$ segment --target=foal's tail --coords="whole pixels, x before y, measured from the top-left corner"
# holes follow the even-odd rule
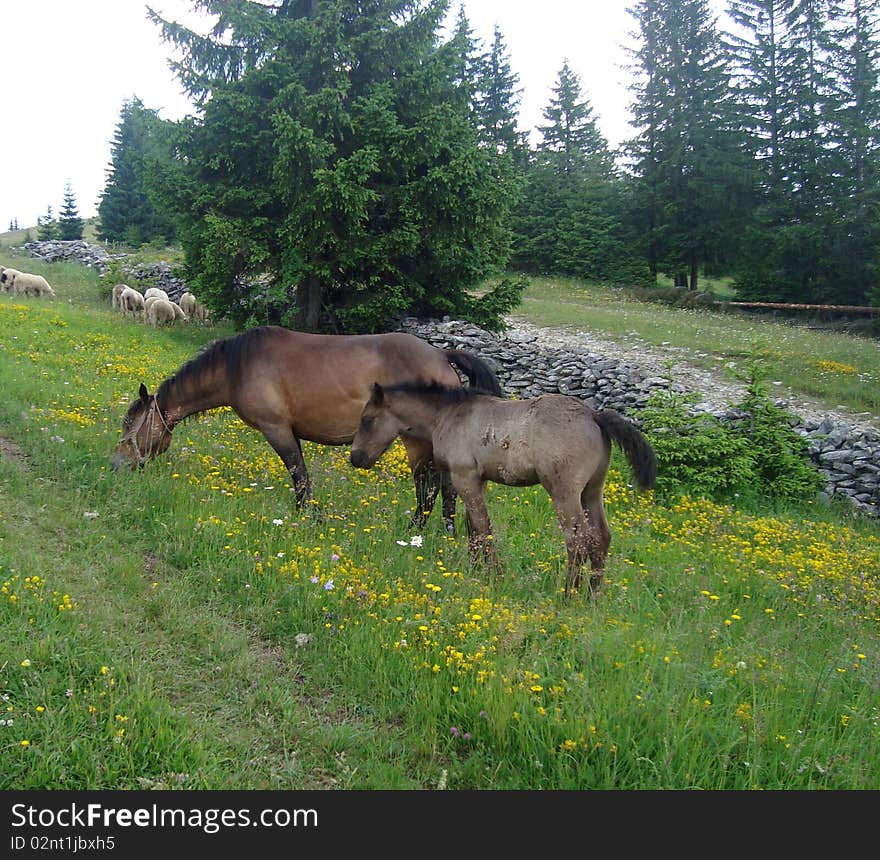
[[[642,432],[631,422],[614,410],[606,409],[595,413],[593,417],[606,439],[616,441],[622,449],[632,468],[637,485],[643,490],[652,489],[656,485],[657,463],[655,452]]]
[[[487,363],[475,355],[459,350],[446,349],[444,353],[448,361],[456,366],[468,377],[471,387],[476,388],[499,397],[504,396],[500,384],[494,372]]]

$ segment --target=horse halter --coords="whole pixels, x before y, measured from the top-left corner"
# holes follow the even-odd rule
[[[158,406],[157,398],[155,394],[150,398],[149,405],[145,408],[138,419],[123,437],[120,444],[129,443],[137,458],[137,465],[141,466],[148,461],[150,448],[157,447],[166,435],[170,436],[173,429],[166,420],[162,411]],[[138,444],[137,437],[145,423],[149,419],[147,427],[148,435],[148,441],[152,439],[154,421],[157,414],[162,425],[162,430],[155,447],[148,442],[147,452],[142,452]]]

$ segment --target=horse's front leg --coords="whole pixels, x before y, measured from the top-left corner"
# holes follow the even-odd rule
[[[260,427],[267,440],[284,463],[291,477],[295,494],[297,508],[302,507],[312,501],[312,488],[306,467],[299,439],[293,433],[289,427],[273,427]]]

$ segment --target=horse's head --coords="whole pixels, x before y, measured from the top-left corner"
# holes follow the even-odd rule
[[[171,440],[172,427],[158,405],[155,393],[151,396],[142,382],[139,389],[139,398],[132,403],[123,420],[123,435],[114,452],[111,465],[114,470],[126,464],[133,470],[167,450]]]
[[[393,413],[389,407],[390,395],[381,385],[375,382],[369,400],[364,407],[358,427],[352,443],[350,463],[357,468],[371,468],[388,448],[404,427],[402,423]]]

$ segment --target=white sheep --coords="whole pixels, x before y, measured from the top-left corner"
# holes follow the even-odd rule
[[[188,318],[192,318],[196,303],[196,299],[193,293],[187,291],[182,294],[179,300],[179,304]]]
[[[124,316],[138,314],[144,312],[144,297],[140,292],[128,286],[120,293],[120,308]]]
[[[127,287],[127,285],[121,283],[114,286],[111,291],[111,307],[115,310],[122,310],[120,299],[122,293]]]
[[[172,301],[171,303],[175,316],[175,320],[187,321],[188,317],[184,310],[179,306],[179,304]]]
[[[143,295],[145,300],[149,298],[154,296],[168,301],[169,299],[167,292],[159,288],[154,287],[150,287],[145,291]]]
[[[40,297],[45,295],[53,299],[56,295],[54,290],[43,276],[16,270],[5,269],[0,275],[0,280],[8,285],[8,291],[15,295]],[[14,274],[10,277],[11,270]]]
[[[0,292],[14,294],[14,290],[13,286],[15,277],[20,271],[10,267],[4,267],[3,271],[0,274]]]
[[[156,326],[167,323],[170,324],[174,323],[176,318],[175,309],[176,305],[172,302],[156,297],[152,297],[146,313],[147,320],[151,325]]]

